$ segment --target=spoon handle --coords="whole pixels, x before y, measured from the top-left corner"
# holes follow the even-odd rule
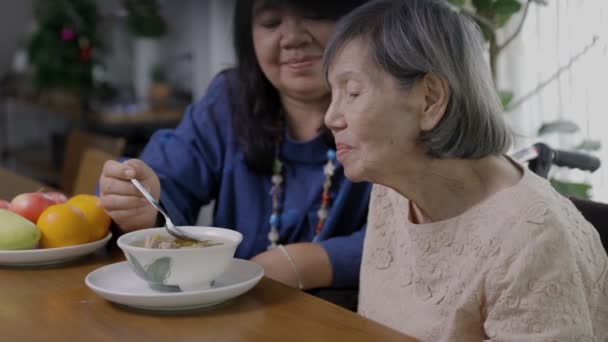
[[[162,212],[163,211],[160,206],[159,204],[145,188],[137,179],[134,178],[130,180],[134,185],[154,207],[158,210]]]
[[[166,222],[170,223],[170,225],[173,225],[168,215],[162,208],[156,199],[155,200],[152,196],[145,188],[137,179],[134,178],[130,180],[134,185],[144,196],[164,217]]]
[[[133,178],[131,181],[134,185],[144,196],[163,216],[165,220],[165,227],[169,233],[175,237],[185,240],[189,241],[198,242],[196,238],[191,237],[180,229],[174,225],[169,216],[162,208],[158,202],[152,196],[143,186],[137,179]]]

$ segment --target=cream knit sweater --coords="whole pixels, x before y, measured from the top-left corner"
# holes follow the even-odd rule
[[[556,193],[545,180],[527,170],[518,184],[500,192],[461,215],[446,221],[427,224],[414,224],[409,221],[409,201],[391,189],[377,185],[373,188],[362,262],[359,313],[422,341],[544,341],[574,342],[589,341],[608,342],[608,258],[596,231],[581,215],[569,200]]]

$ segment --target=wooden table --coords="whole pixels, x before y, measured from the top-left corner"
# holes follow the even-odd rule
[[[104,265],[124,260],[120,250],[112,249],[102,251],[78,261],[51,268],[16,268],[0,267],[0,341],[7,341],[242,341],[406,341],[414,341],[399,333],[344,309],[266,278],[248,293],[212,308],[183,314],[165,314],[144,312],[128,309],[111,303],[98,296],[84,285],[84,278],[90,272]],[[0,196],[32,190],[36,187],[35,183],[0,168]]]
[[[37,181],[17,174],[2,167],[0,167],[0,199],[4,199],[10,202],[16,195],[27,192],[35,192],[42,189],[46,191],[52,191],[52,188]]]

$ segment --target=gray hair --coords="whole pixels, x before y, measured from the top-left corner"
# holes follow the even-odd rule
[[[328,69],[338,53],[349,42],[355,39],[362,39],[369,47],[369,52],[374,63],[397,80],[407,91],[415,81],[428,73],[432,73],[447,80],[450,90],[449,102],[443,117],[433,129],[421,132],[418,141],[428,148],[429,155],[439,158],[459,158],[474,159],[505,153],[511,143],[511,134],[502,118],[502,109],[491,78],[489,68],[483,56],[484,52],[482,36],[478,27],[473,21],[452,9],[445,1],[433,0],[379,0],[361,6],[339,21],[324,54],[324,68],[326,79]]]

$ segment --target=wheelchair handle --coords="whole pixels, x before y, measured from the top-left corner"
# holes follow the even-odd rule
[[[591,155],[575,152],[559,150],[553,150],[553,164],[566,167],[578,169],[586,171],[594,172],[600,167],[601,163],[599,159]]]

